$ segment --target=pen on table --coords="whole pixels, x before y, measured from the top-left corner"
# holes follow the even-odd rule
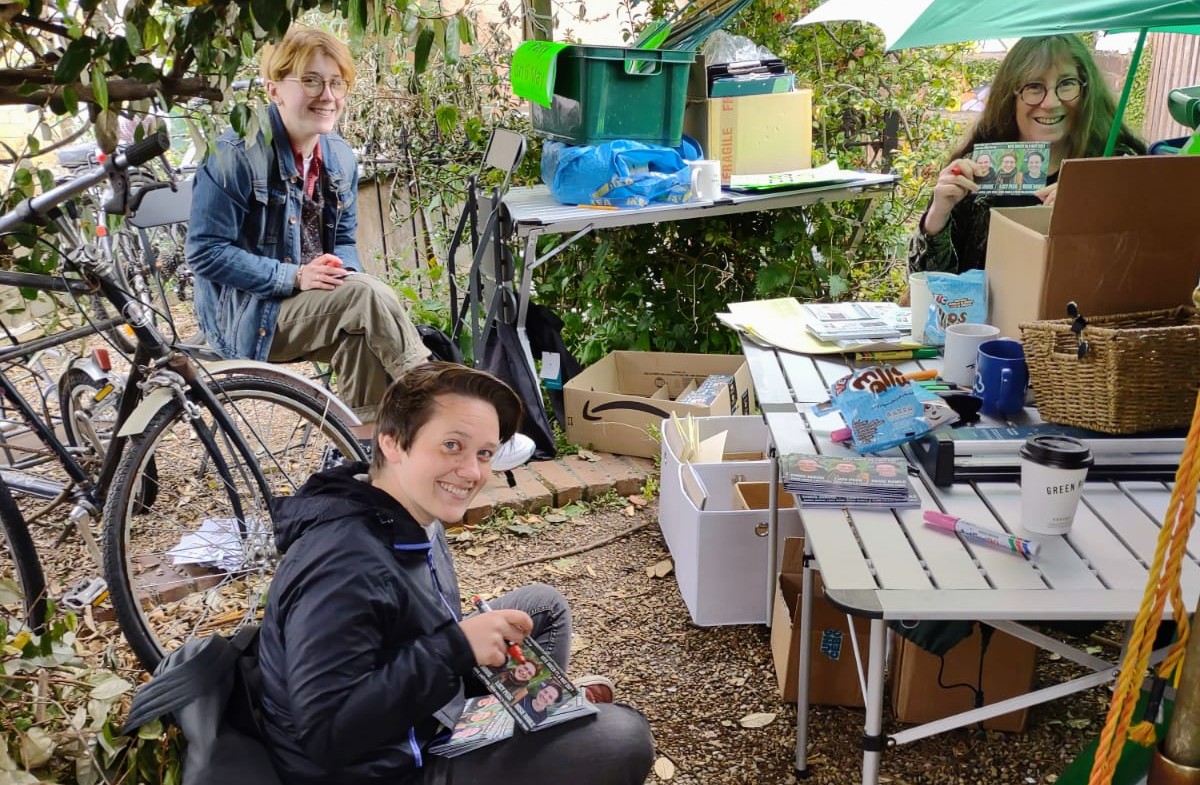
[[[1040,549],[1040,543],[1003,532],[986,528],[942,512],[927,510],[922,514],[926,525],[958,533],[970,541],[995,547],[1004,550],[1013,551],[1031,557],[1036,557]]]
[[[524,664],[526,661],[521,648],[518,644],[506,640],[507,652],[517,663]],[[472,597],[472,602],[480,613],[485,613],[493,611],[490,605],[479,594]]]
[[[582,209],[599,210],[616,211],[621,209],[620,207],[607,205],[576,204],[575,206]]]
[[[935,369],[925,369],[918,371],[905,373],[904,378],[911,381],[922,383],[936,379],[939,375],[939,371]]]
[[[938,349],[934,347],[925,347],[917,349],[896,350],[873,352],[861,352],[855,353],[855,360],[894,360],[917,359],[931,359],[938,356]]]

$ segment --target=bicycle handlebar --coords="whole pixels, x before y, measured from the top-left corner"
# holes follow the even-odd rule
[[[160,130],[128,148],[124,153],[109,157],[102,165],[47,191],[39,196],[27,198],[9,212],[0,217],[0,234],[8,233],[22,225],[33,223],[60,204],[98,184],[105,179],[120,175],[129,168],[142,165],[170,149],[170,136],[165,130]]]

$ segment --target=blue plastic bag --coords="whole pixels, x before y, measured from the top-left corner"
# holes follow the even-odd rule
[[[544,142],[541,164],[541,178],[550,188],[555,199],[564,204],[588,204],[624,207],[641,207],[653,202],[679,203],[689,199],[692,175],[684,157],[699,158],[700,150],[685,139],[680,148],[671,149],[627,140],[617,140],[596,146],[571,146],[551,140]]]

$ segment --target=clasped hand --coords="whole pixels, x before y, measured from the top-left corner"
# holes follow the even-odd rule
[[[325,253],[318,256],[305,265],[300,267],[297,282],[299,291],[316,289],[331,290],[338,286],[342,285],[344,277],[352,272],[343,266],[342,259],[332,254]]]
[[[477,664],[497,667],[505,665],[508,655],[508,642],[520,643],[532,630],[532,618],[524,612],[512,609],[498,609],[490,612],[476,614],[460,622],[460,626],[470,645]]]

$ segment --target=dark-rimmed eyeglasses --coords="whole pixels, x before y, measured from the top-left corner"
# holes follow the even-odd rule
[[[1061,80],[1054,86],[1055,93],[1060,102],[1070,102],[1079,98],[1086,84],[1083,80],[1074,77]],[[1045,100],[1048,91],[1047,86],[1039,82],[1031,82],[1019,88],[1015,92],[1022,102],[1030,106],[1038,106]]]
[[[298,81],[306,95],[310,97],[317,97],[323,94],[326,86],[328,86],[333,96],[338,99],[345,98],[349,89],[349,83],[343,79],[336,77],[327,80],[319,76],[309,74],[299,77],[285,77],[280,81]]]

